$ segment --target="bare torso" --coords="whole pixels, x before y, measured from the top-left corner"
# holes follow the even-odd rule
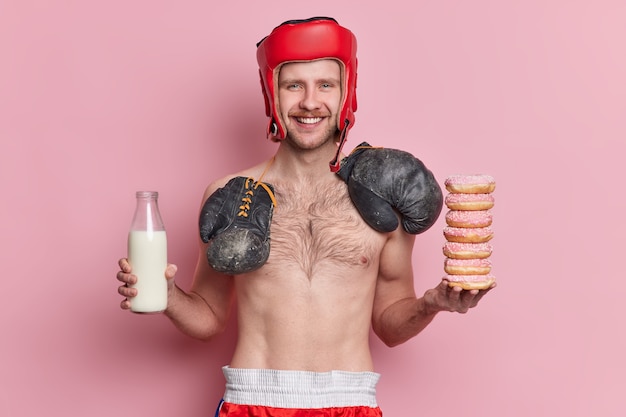
[[[322,186],[306,183],[295,185],[268,179],[274,185],[277,202],[271,226],[271,251],[269,261],[259,270],[234,278],[238,303],[239,335],[231,366],[245,368],[298,369],[321,372],[333,369],[364,371],[373,369],[368,340],[371,322],[372,306],[378,273],[379,256],[387,237],[374,231],[365,224],[349,199],[346,186],[337,176]]]

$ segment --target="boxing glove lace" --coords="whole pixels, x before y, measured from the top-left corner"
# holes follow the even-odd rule
[[[200,236],[203,242],[207,243],[211,242],[207,250],[207,259],[210,265],[217,271],[233,275],[249,272],[259,268],[267,261],[270,251],[270,226],[274,207],[276,203],[272,185],[256,181],[251,178],[241,177],[232,178],[224,187],[218,189],[207,199],[202,208],[199,220]]]

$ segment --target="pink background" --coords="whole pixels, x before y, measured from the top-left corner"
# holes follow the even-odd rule
[[[359,40],[359,111],[346,150],[363,141],[408,150],[424,160],[442,182],[450,173],[491,173],[497,180],[493,263],[500,286],[468,315],[442,314],[420,336],[393,350],[372,339],[377,370],[383,374],[378,395],[386,416],[622,416],[626,381],[623,269],[613,267],[622,256],[626,202],[622,190],[626,134],[626,3],[620,0],[400,1],[241,2],[187,1],[4,1],[0,6],[0,147],[2,300],[0,304],[0,416],[211,416],[224,386],[219,367],[228,362],[234,338],[232,329],[209,345],[184,337],[162,316],[139,316],[119,310],[115,261],[126,253],[126,235],[134,207],[135,190],[157,189],[168,233],[170,261],[180,265],[179,284],[188,289],[196,255],[197,212],[204,186],[211,180],[270,156],[276,146],[264,139],[265,119],[253,45],[283,20],[329,14],[354,31]],[[431,230],[417,239],[414,260],[418,293],[437,284],[442,274],[443,216]]]

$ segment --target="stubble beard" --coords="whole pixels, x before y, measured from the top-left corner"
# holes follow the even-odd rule
[[[302,150],[314,150],[324,146],[331,142],[336,143],[339,139],[339,131],[336,125],[329,125],[321,134],[320,132],[319,140],[303,140],[302,136],[294,129],[287,127],[286,136],[286,140],[295,148]]]

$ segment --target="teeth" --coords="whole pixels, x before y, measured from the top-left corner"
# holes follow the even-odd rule
[[[314,117],[306,118],[299,118],[301,117],[295,119],[300,123],[307,124],[313,124],[317,123],[323,119],[321,117],[317,117],[313,118]]]

